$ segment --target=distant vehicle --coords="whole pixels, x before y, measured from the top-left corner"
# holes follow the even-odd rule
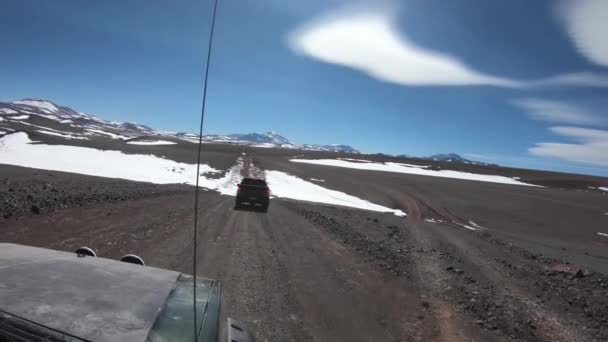
[[[219,281],[196,276],[196,292],[194,292],[194,277],[183,273],[145,266],[142,259],[134,255],[126,255],[120,261],[96,257],[94,250],[84,247],[72,253],[8,243],[0,243],[0,328],[0,341],[103,341],[146,342],[187,341],[200,342],[232,341],[247,342],[254,340],[240,322],[228,318],[226,322],[220,322],[220,286]],[[194,293],[196,293],[196,324],[194,318]],[[194,337],[195,325],[198,339]]]
[[[243,207],[243,204],[247,204],[251,207],[259,206],[262,211],[266,212],[268,208],[270,199],[270,190],[265,180],[261,179],[248,178],[244,178],[238,186],[236,198],[235,209],[239,209]]]

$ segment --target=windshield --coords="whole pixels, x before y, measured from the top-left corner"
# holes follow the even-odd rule
[[[563,1],[275,1],[40,1],[8,1],[0,13],[0,241],[145,265],[138,273],[108,271],[113,263],[96,264],[99,268],[56,264],[57,272],[0,249],[0,327],[41,326],[85,340],[112,336],[108,327],[119,320],[144,338],[153,325],[161,337],[182,330],[173,317],[198,313],[186,319],[198,336],[213,340],[202,309],[215,310],[221,334],[237,333],[227,325],[229,317],[258,341],[608,341],[608,55],[608,2],[597,0]],[[62,306],[42,295],[23,296],[17,289],[34,289],[14,280],[45,278],[45,288],[71,300]],[[198,309],[170,306],[167,301],[197,296]],[[61,272],[94,272],[87,282],[72,282]],[[159,318],[139,314],[167,310]],[[102,272],[104,281],[91,282]]]

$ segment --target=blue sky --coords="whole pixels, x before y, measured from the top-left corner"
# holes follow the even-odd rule
[[[557,1],[474,1],[470,0],[346,1],[220,0],[210,75],[208,106],[205,129],[208,134],[275,130],[298,143],[345,143],[367,152],[421,155],[453,151],[477,160],[514,166],[608,175],[608,45],[603,32],[608,32],[608,2],[601,0]],[[212,4],[204,1],[155,1],[5,0],[0,15],[0,100],[9,101],[27,97],[44,98],[111,120],[126,120],[174,131],[196,131],[199,117],[203,66]]]

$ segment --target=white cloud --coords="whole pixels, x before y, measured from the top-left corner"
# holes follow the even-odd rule
[[[608,141],[608,131],[602,130],[585,128],[568,126],[556,126],[550,128],[551,131],[557,134],[567,137],[573,138],[580,141],[584,142],[603,141]]]
[[[558,12],[561,18],[566,31],[579,52],[592,62],[604,66],[608,66],[608,41],[605,36],[608,31],[608,1],[604,0],[570,0],[568,1],[562,1],[558,8]]]
[[[528,98],[511,101],[512,104],[527,111],[530,116],[535,119],[544,121],[577,124],[584,124],[591,125],[604,123],[605,119],[601,118],[590,108],[560,101],[532,98]]]
[[[388,15],[368,12],[363,14],[338,15],[330,16],[312,22],[289,34],[288,39],[289,46],[296,52],[327,63],[342,65],[365,73],[374,78],[382,81],[405,85],[488,85],[504,87],[520,87],[521,82],[484,74],[469,67],[455,57],[433,51],[417,46],[404,35],[398,33],[394,27],[392,18]]]
[[[565,140],[571,140],[571,142],[541,142],[528,149],[529,153],[534,156],[555,158],[560,160],[598,166],[608,166],[608,131],[604,130],[570,126],[555,126],[548,129]],[[531,117],[538,120],[583,125],[601,125],[607,122],[594,108],[595,106],[588,106],[560,101],[531,98],[512,101],[511,103],[526,110]]]
[[[452,86],[485,85],[513,88],[523,88],[565,86],[600,87],[608,87],[608,73],[572,72],[535,80],[517,80],[485,74],[472,68],[453,56],[424,48],[415,44],[404,34],[396,29],[392,15],[385,14],[390,11],[376,11],[368,9],[364,10],[335,13],[322,17],[302,26],[288,34],[287,41],[290,48],[297,53],[326,63],[344,66],[364,73],[378,80],[408,86]]]
[[[574,139],[577,143],[558,143],[548,142],[538,143],[536,146],[529,149],[529,153],[538,156],[556,158],[573,162],[578,162],[592,165],[603,166],[608,166],[608,131],[568,126],[558,126],[549,128],[554,133],[564,137]]]

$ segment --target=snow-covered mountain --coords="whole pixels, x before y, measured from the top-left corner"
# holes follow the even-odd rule
[[[208,141],[250,145],[261,147],[270,147],[293,148],[302,148],[303,145],[298,145],[293,143],[286,138],[275,132],[265,132],[263,133],[230,134],[226,135],[210,134],[203,135],[203,139]],[[176,136],[183,138],[187,140],[198,139],[198,135],[189,133],[177,133]]]
[[[261,133],[235,134],[228,135],[242,141],[247,141],[255,143],[270,144],[279,146],[286,145],[292,146],[293,145],[289,140],[277,133],[273,131],[269,132]]]
[[[162,133],[144,125],[128,122],[107,121],[96,116],[76,111],[68,107],[58,105],[48,100],[36,99],[25,99],[9,103],[0,102],[0,131],[7,132],[18,130],[35,131],[39,133],[70,139],[88,139],[97,137],[101,138],[120,139],[125,140],[146,135],[162,135]]]
[[[428,159],[436,161],[455,162],[466,162],[470,160],[468,160],[455,153],[444,153],[440,154],[437,154],[426,157]]]
[[[361,152],[348,145],[324,145],[308,144],[304,144],[303,146],[302,144],[302,149],[306,150],[319,151],[327,151],[334,152],[351,153],[358,154]]]
[[[197,134],[180,132],[176,133],[159,130],[140,124],[130,122],[108,121],[93,115],[76,111],[68,107],[58,105],[50,101],[42,99],[26,99],[8,103],[0,102],[0,135],[18,130],[31,131],[41,134],[69,140],[93,140],[98,139],[129,140],[144,137],[156,137],[178,141],[198,142],[199,138]],[[258,147],[298,149],[353,153],[360,153],[349,145],[334,145],[296,144],[276,132],[221,135],[213,134],[203,135],[203,140],[207,142],[237,144]]]
[[[426,157],[423,159],[427,159],[435,161],[439,161],[456,163],[460,163],[478,165],[492,165],[490,164],[471,160],[464,158],[461,156],[455,153],[446,153],[442,154],[437,154]]]

